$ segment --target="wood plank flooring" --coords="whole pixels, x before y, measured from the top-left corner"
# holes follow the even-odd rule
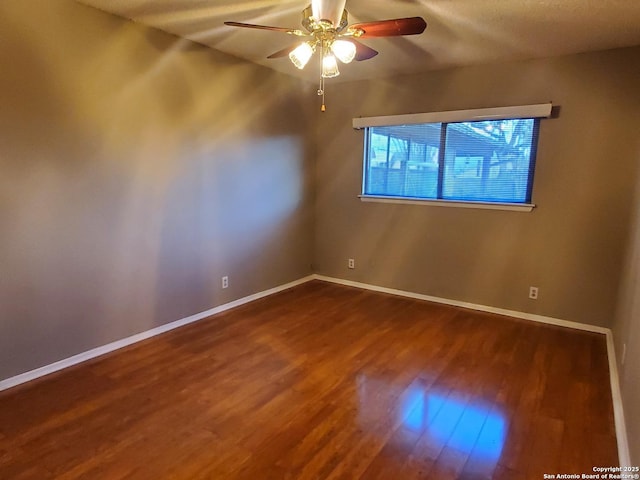
[[[0,393],[0,479],[93,479],[461,479],[543,479],[543,473],[592,473],[592,467],[618,465],[605,340],[603,336],[314,281],[163,335],[25,385]]]

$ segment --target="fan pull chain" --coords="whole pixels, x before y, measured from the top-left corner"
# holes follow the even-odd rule
[[[322,97],[321,113],[326,111],[325,100],[325,79],[322,73],[323,69],[324,49],[324,41],[320,45],[320,56],[319,54],[320,62],[320,83],[318,91],[318,95]]]
[[[318,95],[322,97],[322,99],[321,112],[322,112],[326,111],[325,100],[325,81],[324,77],[321,76],[320,81],[320,86],[318,91]]]

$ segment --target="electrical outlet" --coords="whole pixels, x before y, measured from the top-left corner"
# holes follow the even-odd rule
[[[222,279],[222,288],[225,289],[229,287],[229,277],[227,276],[223,276]]]
[[[531,286],[529,290],[529,298],[532,299],[537,300],[538,298],[538,287],[532,286]]]
[[[621,365],[624,365],[626,357],[626,344],[627,343],[623,344],[622,354],[621,359]]]
[[[348,268],[351,269],[355,269],[355,260],[353,259],[348,259]]]

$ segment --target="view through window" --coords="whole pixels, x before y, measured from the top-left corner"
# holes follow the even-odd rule
[[[536,117],[468,122],[436,123],[367,127],[365,131],[365,151],[363,196],[372,196],[505,203],[530,203],[539,121]]]

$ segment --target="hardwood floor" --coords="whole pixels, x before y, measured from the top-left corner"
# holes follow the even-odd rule
[[[9,479],[361,479],[543,479],[543,473],[591,473],[594,466],[618,465],[605,339],[602,335],[576,331],[314,281],[0,394],[0,479]]]

